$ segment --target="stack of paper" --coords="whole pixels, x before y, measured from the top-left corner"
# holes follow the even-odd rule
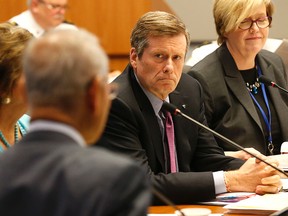
[[[288,154],[282,154],[278,155],[268,156],[270,157],[277,160],[279,163],[279,168],[285,170],[283,171],[288,171]]]
[[[258,195],[244,200],[238,201],[240,202],[230,204],[223,207],[224,208],[228,210],[228,213],[245,214],[270,214],[275,212],[280,211],[288,207],[288,193],[284,192],[280,192],[282,193],[274,194],[267,194],[262,196]]]

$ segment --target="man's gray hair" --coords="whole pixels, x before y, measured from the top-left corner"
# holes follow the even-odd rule
[[[28,94],[28,98],[32,105],[37,106],[56,106],[64,109],[68,109],[77,103],[77,97],[85,94],[88,86],[94,77],[99,77],[104,80],[107,80],[108,64],[108,59],[106,54],[99,44],[98,39],[92,34],[82,29],[78,31],[72,30],[56,30],[49,32],[41,37],[30,42],[24,54],[24,72],[26,79]]]

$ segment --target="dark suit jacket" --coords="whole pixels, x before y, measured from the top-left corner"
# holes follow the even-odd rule
[[[264,154],[268,155],[267,144],[264,135],[263,129],[255,106],[246,88],[243,78],[238,70],[235,62],[225,44],[218,48],[218,49],[191,68],[189,74],[198,80],[203,88],[205,96],[205,112],[208,124],[213,129],[244,147],[253,147]],[[256,57],[258,63],[264,75],[274,81],[282,87],[287,88],[286,75],[283,63],[280,57],[266,50],[262,50]],[[277,113],[282,135],[284,141],[288,140],[288,106],[288,94],[268,86],[267,91],[271,97],[271,101],[274,105],[276,113]],[[238,150],[219,140],[219,145],[225,150]]]
[[[135,159],[144,167],[154,186],[176,203],[190,203],[194,201],[207,200],[211,199],[215,197],[215,192],[212,171],[235,169],[240,167],[243,163],[243,161],[224,156],[222,149],[218,147],[212,135],[205,131],[201,130],[198,126],[179,116],[173,116],[175,131],[176,146],[178,158],[179,172],[171,174],[165,173],[165,168],[164,153],[160,129],[152,105],[142,90],[135,78],[132,67],[128,65],[124,72],[114,80],[120,86],[120,91],[118,96],[113,102],[107,126],[102,139],[99,144],[113,150],[130,156]],[[170,94],[170,102],[177,106],[181,111],[194,118],[200,122],[206,124],[204,114],[202,92],[199,83],[194,79],[186,74],[182,74],[181,79],[175,91]]]
[[[132,162],[106,150],[99,148],[86,148],[82,147],[69,137],[60,133],[48,131],[36,131],[27,134],[21,141],[0,155],[0,215],[10,216],[14,215],[69,216],[107,215],[112,216],[116,215],[123,216],[146,215],[147,208],[150,203],[150,193],[145,175],[141,169]]]

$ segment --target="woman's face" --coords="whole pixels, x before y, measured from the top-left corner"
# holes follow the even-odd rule
[[[244,30],[239,28],[232,32],[226,34],[226,43],[229,50],[233,56],[241,56],[245,58],[246,57],[252,56],[254,58],[258,52],[262,49],[265,43],[269,33],[269,27],[265,28],[259,28],[255,22],[254,22],[251,27],[251,28]],[[250,20],[254,21],[256,20],[265,18],[267,16],[266,12],[266,8],[264,4],[263,5],[257,8],[251,16],[242,21],[245,21]]]

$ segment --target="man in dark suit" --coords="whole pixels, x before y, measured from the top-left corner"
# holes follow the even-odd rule
[[[152,182],[153,186],[173,201],[180,204],[208,200],[214,198],[216,194],[228,191],[252,191],[262,194],[267,192],[276,193],[281,185],[279,176],[270,168],[254,159],[250,159],[242,167],[243,161],[230,157],[225,157],[223,151],[217,144],[213,136],[187,120],[177,116],[173,116],[174,132],[174,145],[169,145],[171,140],[166,127],[162,121],[165,111],[160,110],[164,100],[173,103],[183,112],[206,125],[204,113],[203,94],[199,83],[194,79],[186,74],[181,74],[190,39],[189,34],[184,24],[175,16],[165,12],[156,11],[147,13],[139,19],[131,34],[130,63],[119,77],[114,81],[120,88],[118,97],[113,101],[107,125],[99,144],[115,151],[120,152],[133,158],[142,165]],[[166,113],[165,121],[171,119]],[[160,203],[155,200],[155,204]]]
[[[0,215],[60,215],[74,216],[97,215],[146,216],[151,197],[148,182],[142,169],[130,160],[101,148],[89,148],[85,145],[96,142],[103,131],[109,110],[112,95],[110,91],[112,87],[107,84],[108,59],[94,36],[86,31],[63,30],[46,34],[29,45],[24,58],[24,66],[31,117],[30,130],[22,140],[0,156]]]

